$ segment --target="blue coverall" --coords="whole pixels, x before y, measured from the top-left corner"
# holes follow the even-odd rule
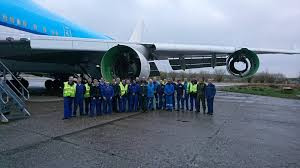
[[[216,94],[216,90],[215,85],[214,85],[211,83],[209,83],[206,88],[205,90],[205,94],[207,101],[208,110],[208,114],[213,114],[213,106],[214,98]]]
[[[139,92],[140,88],[138,84],[134,83],[130,85],[129,90],[129,95],[130,103],[129,112],[137,112],[138,108],[138,102]]]
[[[173,104],[172,100],[173,102],[173,97],[175,90],[173,84],[169,83],[167,83],[165,87],[165,92],[164,90],[166,97],[166,109],[170,111],[174,110],[173,109]]]
[[[172,82],[173,88],[174,86],[174,91],[172,97],[173,108],[175,111],[175,103],[176,105],[175,97],[176,83],[174,82]]]
[[[105,85],[103,88],[103,102],[104,100],[103,110],[104,114],[112,114],[112,99],[114,95],[114,89],[113,87],[109,85]]]
[[[76,92],[74,100],[74,107],[73,116],[76,116],[78,105],[79,107],[80,115],[83,115],[83,108],[84,110],[83,106],[84,96],[86,88],[85,88],[84,84],[77,84],[76,87]]]
[[[158,95],[157,90],[160,84],[156,81],[154,82],[153,83],[154,87],[154,91],[155,103],[155,109],[158,109],[159,105],[158,103],[159,103]]]
[[[149,83],[147,87],[147,91],[148,105],[148,110],[154,110],[153,102],[154,96],[154,84],[153,83],[151,84]]]

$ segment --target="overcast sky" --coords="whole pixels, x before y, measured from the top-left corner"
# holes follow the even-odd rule
[[[119,40],[128,40],[133,29],[138,21],[142,19],[144,20],[146,27],[143,41],[150,42],[158,42],[179,43],[202,44],[221,45],[230,46],[267,48],[290,49],[296,48],[300,50],[300,24],[299,20],[300,16],[300,0],[191,0],[75,0],[34,0],[50,10],[92,30],[100,32]],[[298,75],[300,71],[300,55],[260,55],[261,63],[260,71],[280,72],[290,77],[294,77]]]

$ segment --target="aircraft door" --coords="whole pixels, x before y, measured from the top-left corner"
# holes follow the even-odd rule
[[[64,36],[67,37],[72,37],[72,33],[70,28],[65,26],[64,29]]]

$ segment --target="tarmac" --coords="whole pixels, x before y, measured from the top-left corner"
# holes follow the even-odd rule
[[[143,113],[118,113],[111,116],[104,116],[96,118],[82,117],[77,117],[70,120],[62,120],[63,102],[53,97],[53,101],[43,102],[28,101],[28,109],[33,115],[29,118],[0,125],[0,167],[43,167],[47,168],[60,167],[128,167],[132,168],[145,167],[224,167],[232,168],[252,167],[300,167],[300,101],[285,99],[234,93],[218,92],[215,102],[215,116],[210,116],[187,111],[174,112],[158,111]]]

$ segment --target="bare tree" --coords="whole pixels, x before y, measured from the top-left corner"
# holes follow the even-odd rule
[[[226,77],[226,71],[223,69],[215,69],[214,74],[214,80],[218,82],[220,82],[224,81],[225,75]]]

